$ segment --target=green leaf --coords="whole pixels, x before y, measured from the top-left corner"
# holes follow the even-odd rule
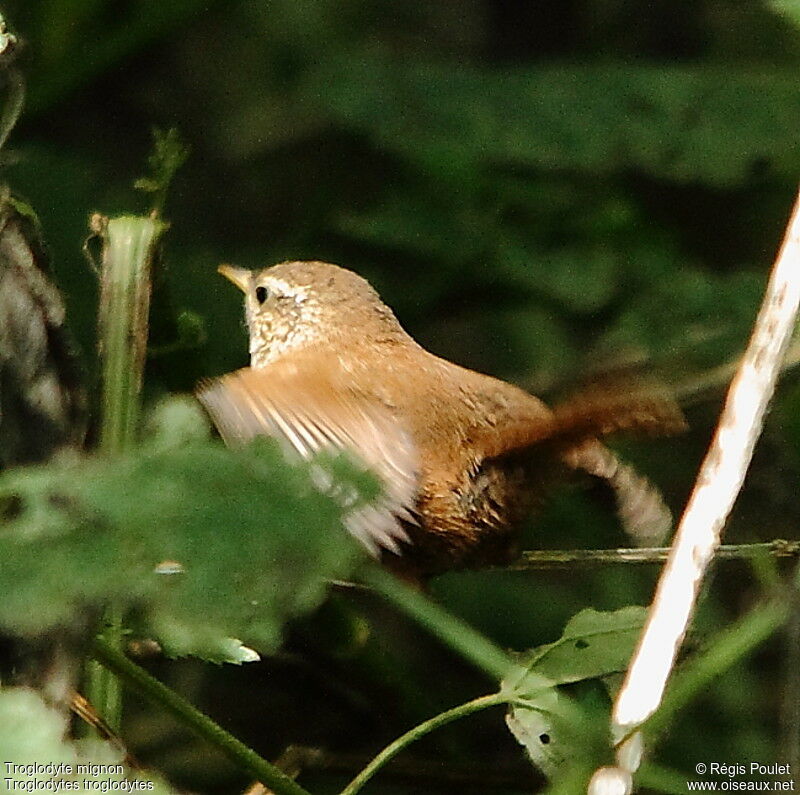
[[[224,656],[220,661],[239,665],[251,662],[256,662],[260,660],[260,655],[252,649],[242,644],[240,640],[236,638],[227,638],[228,643],[223,646]]]
[[[557,684],[566,684],[594,678],[600,678],[625,670],[647,615],[646,607],[629,606],[613,612],[601,612],[588,608],[575,615],[567,624],[561,637],[556,642],[539,647],[531,652],[526,662],[529,671],[548,678]]]
[[[11,195],[7,198],[8,204],[22,217],[34,224],[38,231],[41,227],[40,220],[36,212],[30,204],[22,198]]]
[[[626,669],[646,616],[646,608],[630,606],[613,612],[599,612],[592,609],[583,610],[568,621],[560,640],[537,648],[520,658],[521,668],[504,681],[503,688],[508,695],[511,704],[507,717],[507,725],[514,736],[525,748],[532,762],[550,778],[572,759],[599,756],[603,748],[608,748],[608,738],[596,728],[607,725],[607,721],[599,717],[590,722],[572,700],[566,698],[558,686],[607,677]]]
[[[43,467],[13,469],[0,476],[0,500],[6,518],[0,540],[0,625],[9,632],[30,636],[58,627],[79,625],[87,612],[111,600],[136,611],[136,627],[158,639],[169,655],[198,653],[215,660],[230,659],[230,637],[261,651],[273,651],[280,641],[282,624],[291,617],[313,610],[324,600],[329,579],[347,577],[362,559],[362,551],[342,525],[343,508],[314,487],[307,465],[289,466],[276,446],[266,439],[234,452],[216,441],[192,438],[191,423],[182,431],[166,428],[129,456],[68,458]],[[346,462],[329,462],[336,475],[365,500],[376,493],[375,481]],[[181,412],[180,406],[171,406],[165,414]]]
[[[568,702],[555,687],[551,687],[536,698],[535,704],[523,706],[519,704],[512,705],[506,716],[506,724],[513,735],[525,749],[532,763],[548,777],[552,777],[560,771],[570,759],[586,751],[573,723],[577,716],[571,713]]]

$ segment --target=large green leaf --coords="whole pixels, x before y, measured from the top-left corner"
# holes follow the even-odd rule
[[[217,659],[229,659],[232,636],[259,650],[275,649],[285,620],[314,608],[324,599],[329,578],[346,577],[361,558],[361,550],[342,527],[342,508],[314,487],[307,466],[289,466],[275,445],[266,440],[242,450],[228,450],[220,443],[192,435],[191,419],[173,408],[163,415],[173,421],[134,454],[117,458],[77,457],[42,467],[11,470],[0,477],[0,504],[5,519],[0,539],[0,626],[9,632],[30,636],[59,627],[74,627],[82,615],[111,599],[136,610],[147,632],[154,634],[171,654],[198,653]],[[344,463],[333,462],[338,477],[351,481],[358,494],[374,493],[374,483]]]

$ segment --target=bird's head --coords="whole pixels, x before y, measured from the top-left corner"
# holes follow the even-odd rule
[[[297,261],[282,263],[257,271],[226,265],[219,266],[219,272],[245,293],[245,316],[250,338],[249,349],[252,367],[263,367],[289,353],[315,347],[345,350],[365,340],[377,342],[406,337],[394,315],[366,280],[351,271],[328,263]]]

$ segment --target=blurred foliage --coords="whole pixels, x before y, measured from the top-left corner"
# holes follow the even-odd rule
[[[800,174],[798,65],[800,44],[792,2],[573,0],[563,3],[486,0],[376,2],[372,0],[173,0],[5,0],[1,11],[28,44],[19,61],[28,79],[28,108],[5,153],[7,178],[40,215],[71,321],[91,370],[97,285],[80,252],[89,212],[142,209],[150,202],[129,189],[149,151],[152,126],[178,127],[193,152],[170,193],[166,280],[155,288],[147,385],[151,399],[247,362],[240,298],[214,272],[221,260],[257,267],[286,258],[320,258],[346,265],[369,277],[419,342],[450,358],[552,395],[598,369],[632,361],[657,370],[664,380],[684,383],[736,358],[750,327]],[[345,594],[291,627],[282,655],[234,672],[200,670],[188,662],[153,664],[162,675],[222,717],[267,756],[275,757],[292,741],[356,755],[372,752],[409,725],[474,694],[475,675],[364,594]],[[656,573],[627,567],[576,575],[489,573],[449,575],[432,584],[437,597],[501,644],[524,649],[557,638],[569,617],[589,605],[602,611],[649,601]],[[785,759],[779,724],[786,666],[779,641],[724,675],[670,733],[662,756],[677,769],[691,771],[699,759]],[[797,384],[790,381],[779,395],[728,534],[741,542],[796,535],[800,438]],[[163,719],[135,708],[126,729],[146,757],[189,786],[228,793],[244,782]],[[688,436],[622,448],[656,481],[679,512],[718,412],[716,400],[691,409]],[[569,490],[552,502],[525,539],[536,546],[619,545],[606,494]],[[473,756],[501,768],[520,756],[514,742],[481,716],[434,736],[420,753],[458,765]],[[206,483],[192,450],[217,457],[231,481],[246,463],[205,442],[188,440],[186,447],[146,448],[124,466],[139,486],[159,491],[155,473],[168,466],[197,483]],[[730,563],[717,569],[694,626],[697,639],[742,613],[759,594],[749,568]],[[99,470],[97,492],[66,473],[63,484],[110,511],[122,488]],[[487,792],[484,786],[398,779],[380,792]],[[308,771],[315,792],[336,791],[336,773]],[[138,527],[158,552],[171,552],[154,528]],[[63,523],[61,510],[46,503],[43,514]],[[43,490],[49,476],[23,475]],[[247,637],[221,619],[223,633]],[[180,528],[192,519],[171,513]]]
[[[166,131],[154,127],[153,134],[154,151],[148,158],[148,163],[150,174],[135,181],[134,187],[145,192],[153,194],[153,200],[152,209],[159,214],[163,213],[164,205],[169,187],[176,174],[185,163],[189,155],[189,150],[183,143],[175,127]]]
[[[112,459],[100,455],[78,461],[69,456],[42,467],[12,469],[0,476],[0,497],[5,521],[1,542],[0,590],[5,594],[0,611],[0,625],[5,631],[34,637],[57,628],[72,628],[110,598],[140,615],[136,623],[144,637],[155,637],[169,655],[196,654],[214,660],[231,659],[231,634],[262,651],[276,650],[285,621],[313,609],[323,601],[329,579],[347,576],[363,555],[341,525],[341,509],[313,486],[307,466],[288,467],[276,446],[266,443],[234,453],[202,437],[207,425],[195,406],[162,406],[162,428],[135,454]],[[338,465],[338,474],[356,490],[360,481],[348,478],[346,465]]]
[[[3,791],[61,791],[88,792],[98,791],[101,786],[108,792],[118,788],[124,778],[140,780],[140,790],[162,795],[176,792],[164,782],[135,775],[129,769],[125,769],[125,775],[115,772],[123,763],[122,754],[108,743],[95,740],[85,740],[74,744],[64,740],[64,721],[60,713],[47,705],[36,691],[21,688],[9,688],[0,693],[0,753],[3,759]],[[114,769],[112,773],[78,774],[78,765],[96,765]]]

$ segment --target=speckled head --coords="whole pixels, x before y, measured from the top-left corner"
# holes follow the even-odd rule
[[[250,337],[249,349],[252,368],[264,367],[288,353],[316,346],[336,350],[366,337],[375,342],[409,339],[390,310],[367,281],[351,271],[328,263],[296,261],[281,263],[256,272],[228,265],[219,266],[219,271],[245,293],[245,315]]]

